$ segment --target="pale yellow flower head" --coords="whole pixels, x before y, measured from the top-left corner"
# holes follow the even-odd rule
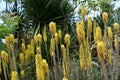
[[[24,54],[22,53],[19,54],[20,62],[20,67],[22,67],[24,63],[25,59],[24,61]]]
[[[92,18],[90,17],[89,16],[87,25],[88,27],[88,33],[90,34],[92,31]]]
[[[64,41],[69,48],[70,45],[70,35],[68,34],[66,34],[64,38]]]
[[[119,24],[118,23],[114,23],[113,25],[115,32],[119,33]]]
[[[8,59],[9,57],[7,52],[3,50],[2,52],[1,50],[1,58],[3,62],[8,63]]]
[[[67,80],[69,79],[65,77],[61,80]]]
[[[113,38],[112,28],[110,27],[108,27],[108,37],[111,41]]]
[[[84,56],[83,45],[81,43],[79,51],[80,53],[79,52],[80,64],[80,69],[83,70],[84,70],[85,65],[83,64],[85,64],[84,61],[85,63]]]
[[[79,43],[83,43],[85,40],[85,34],[83,21],[76,23],[76,28],[77,38],[79,42]]]
[[[41,34],[37,34],[37,39],[39,44],[42,44],[42,35]]]
[[[9,35],[10,39],[10,42],[13,46],[14,44],[14,35],[12,34]]]
[[[49,67],[47,62],[44,58],[42,61],[42,62],[44,74],[48,75],[49,77]]]
[[[105,59],[105,54],[106,46],[104,42],[103,41],[99,41],[97,44],[97,51],[98,57],[100,61],[104,61]]]
[[[81,12],[83,20],[85,19],[86,11],[84,4],[81,9]]]
[[[47,34],[46,29],[46,25],[44,25],[43,36],[44,43],[45,42],[47,42]]]
[[[10,44],[10,37],[8,35],[6,38],[6,44],[8,49],[11,49]]]
[[[11,74],[11,80],[18,80],[18,73],[16,71],[12,71]]]
[[[22,70],[20,72],[21,77],[24,78],[25,74],[25,72],[26,71]]]
[[[96,44],[97,42],[102,40],[102,32],[100,27],[98,27],[100,26],[96,27],[95,40]]]
[[[103,24],[104,23],[108,23],[108,13],[107,12],[103,12],[102,15]]]
[[[58,44],[58,33],[55,33],[55,44]]]
[[[49,24],[49,28],[51,35],[52,33],[53,37],[56,32],[56,23],[54,22],[50,22]]]

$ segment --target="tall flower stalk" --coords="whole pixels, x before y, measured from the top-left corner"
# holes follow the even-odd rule
[[[52,51],[52,53],[53,57],[52,55],[54,66],[54,70],[55,80],[57,80],[57,75],[58,77],[57,72],[57,68],[56,67],[57,63],[56,65],[55,52],[55,44],[54,40],[56,39],[54,39],[56,31],[56,23],[54,22],[50,22],[49,25],[49,29],[51,34],[51,38],[50,51]]]

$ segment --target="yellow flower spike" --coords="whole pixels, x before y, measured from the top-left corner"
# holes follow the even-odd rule
[[[58,33],[58,37],[60,41],[62,38],[62,32],[59,28]]]
[[[79,51],[80,51],[79,57],[80,59],[80,69],[83,70],[84,70],[85,65],[84,64],[85,61],[84,58],[83,45],[81,43]]]
[[[42,35],[41,34],[37,34],[37,39],[39,44],[42,44]]]
[[[55,33],[55,44],[58,44],[58,33]]]
[[[81,12],[83,20],[85,20],[86,10],[84,4],[81,9]]]
[[[21,77],[24,78],[25,74],[25,72],[26,71],[22,70],[20,72]]]
[[[77,36],[79,43],[84,43],[85,39],[85,34],[83,21],[76,23],[76,30]]]
[[[90,34],[92,31],[92,18],[90,17],[89,16],[87,25],[88,27],[88,33]]]
[[[97,43],[97,52],[98,58],[100,61],[104,61],[105,59],[105,54],[106,46],[104,42],[102,41],[101,41]]]
[[[110,48],[108,51],[108,62],[111,66],[112,64],[112,50]]]
[[[9,36],[10,40],[9,38],[11,44],[14,45],[14,36],[15,35],[11,34]]]
[[[111,41],[113,38],[112,28],[110,27],[108,27],[108,37]]]
[[[44,58],[42,61],[43,65],[43,69],[45,75],[46,73],[49,77],[49,67],[47,62]]]
[[[98,27],[100,26],[96,27],[96,30],[95,39],[96,44],[97,42],[102,40],[102,32],[100,27]]]
[[[68,63],[66,50],[65,46],[63,44],[61,45],[61,49],[63,56],[63,60],[62,64],[64,75],[64,77],[67,77],[68,69]]]
[[[12,49],[10,47],[10,37],[8,35],[6,38],[6,44],[8,49]]]
[[[96,20],[94,19],[93,31],[94,36],[94,40],[95,40],[96,28]]]
[[[70,35],[68,34],[66,34],[64,38],[64,41],[69,48],[70,45]]]
[[[87,37],[86,44],[86,56],[85,56],[87,60],[86,59],[87,65],[87,69],[90,70],[91,68],[91,55],[89,43],[88,39]]]
[[[118,23],[114,23],[113,25],[115,32],[119,33],[119,24]]]
[[[54,39],[51,39],[50,42],[50,55],[51,57],[54,56],[55,43]]]
[[[12,71],[11,74],[11,80],[17,80],[18,76],[18,73],[16,71]]]
[[[21,69],[22,68],[25,60],[24,59],[24,54],[22,53],[19,54],[20,64]]]
[[[34,54],[34,42],[32,38],[31,43],[31,55],[33,58]]]
[[[37,47],[37,54],[41,54],[40,47]]]
[[[46,29],[46,25],[44,25],[43,36],[44,43],[45,42],[47,42],[47,34]]]
[[[49,29],[51,34],[54,36],[56,32],[56,23],[54,22],[50,22],[49,25]]]
[[[69,79],[65,77],[61,80],[67,80]]]
[[[104,24],[108,23],[108,13],[107,12],[103,12],[102,15],[102,20]]]
[[[36,70],[36,74],[37,80],[45,80],[44,75],[44,73],[42,63],[42,56],[40,54],[36,54],[35,56],[35,60]]]
[[[22,53],[25,53],[26,48],[25,43],[22,43],[21,48],[22,46]]]
[[[7,52],[5,51],[1,51],[1,57],[3,64],[4,67],[6,67],[8,62],[8,57],[9,57]]]

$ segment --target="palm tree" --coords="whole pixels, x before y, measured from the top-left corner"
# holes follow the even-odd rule
[[[35,0],[37,1],[29,0],[21,0],[22,4],[22,6],[28,19],[31,20],[32,23],[36,26],[40,23],[41,26],[43,26],[43,24],[48,24],[50,21],[54,21],[58,23],[59,24],[65,25],[70,21],[70,17],[71,19],[74,13],[74,9],[72,5],[69,4],[71,3],[67,0]]]

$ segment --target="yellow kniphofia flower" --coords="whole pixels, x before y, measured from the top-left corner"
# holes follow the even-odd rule
[[[88,17],[88,24],[87,22],[88,30],[89,35],[92,31],[92,18],[90,17]]]
[[[11,74],[11,80],[18,80],[18,73],[16,71],[12,71]]]
[[[20,62],[20,67],[22,68],[25,60],[24,59],[24,54],[22,53],[19,54]]]
[[[47,74],[49,77],[49,67],[47,61],[44,59],[43,58],[42,62],[44,74]]]
[[[24,78],[25,74],[25,72],[26,71],[22,70],[20,72],[21,77]]]
[[[96,27],[96,30],[95,39],[96,44],[97,42],[102,40],[102,32],[100,27],[98,27],[100,26]]]
[[[79,43],[83,43],[85,40],[85,34],[83,21],[76,23],[76,28],[77,38],[79,42]]]
[[[85,20],[86,10],[84,5],[82,5],[81,12],[83,20]]]
[[[80,61],[80,69],[83,70],[84,70],[85,65],[84,64],[85,61],[84,58],[83,45],[81,43],[80,47],[79,51],[80,51],[79,55]]]
[[[56,32],[56,23],[54,22],[50,22],[49,25],[49,29],[51,34],[54,36]]]
[[[55,33],[55,44],[58,44],[58,33]]]
[[[113,25],[115,32],[119,33],[119,24],[118,23],[114,23]]]
[[[104,61],[105,59],[105,54],[106,46],[104,42],[103,41],[99,41],[97,44],[97,52],[98,58],[100,61]]]
[[[42,35],[41,34],[37,34],[37,39],[39,44],[42,44]]]
[[[47,42],[47,34],[46,29],[46,25],[44,25],[43,36],[44,43],[45,42]]]
[[[68,34],[66,34],[64,38],[64,41],[69,48],[70,45],[70,35]]]
[[[111,41],[113,38],[112,28],[110,27],[108,27],[108,37]]]
[[[108,13],[107,12],[103,12],[102,15],[103,24],[104,23],[108,23]]]

